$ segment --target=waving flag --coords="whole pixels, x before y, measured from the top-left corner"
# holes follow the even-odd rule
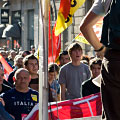
[[[66,119],[69,120],[67,119],[82,118],[89,117],[100,116],[102,113],[102,106],[100,93],[96,93],[98,94],[93,94],[85,97],[71,100],[63,101],[56,104],[57,103],[49,104],[48,109],[49,116],[49,120],[58,120],[58,119],[62,120]],[[59,117],[58,115],[59,113]]]
[[[28,115],[28,116],[22,118],[22,120],[39,120],[39,104],[36,104],[32,110]]]
[[[49,12],[49,42],[48,55],[48,64],[52,63],[57,62],[61,48],[61,34],[57,36],[55,34],[55,29],[56,23],[55,26],[54,26],[51,34],[51,30],[50,17],[50,10]]]
[[[83,37],[82,33],[81,32],[80,34],[78,34],[75,38],[76,41],[86,44],[90,45],[88,41]]]
[[[48,64],[51,63],[57,62],[57,58],[58,59],[61,47],[61,35],[55,36],[54,30],[56,29],[54,28],[53,27],[52,33],[52,37],[53,38],[49,39],[49,51],[48,60]]]
[[[2,64],[4,68],[4,79],[7,80],[8,76],[9,76],[10,72],[14,71],[13,70],[7,62],[3,57],[4,56],[0,55],[0,61]]]
[[[55,30],[55,35],[57,36],[62,32],[69,26],[72,24],[72,17],[73,15],[79,7],[81,7],[85,1],[86,0],[61,0],[60,5],[60,7],[58,13],[56,25]]]
[[[62,120],[66,119],[66,120],[70,119],[79,118],[91,117],[100,116],[102,113],[102,109],[101,94],[99,93],[95,94],[94,94],[81,98],[74,99],[72,100],[62,101],[56,104],[55,102],[52,102],[48,104],[48,118],[49,116],[48,120],[58,120],[58,119]],[[24,120],[40,120],[38,119],[39,111],[39,104],[40,103],[36,104],[32,110],[28,115],[28,116],[23,119]],[[59,118],[58,116],[59,113]]]

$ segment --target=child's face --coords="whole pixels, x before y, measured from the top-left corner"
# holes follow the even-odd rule
[[[56,78],[57,80],[57,72],[56,71],[54,72],[49,72],[48,75],[48,79],[51,81],[55,80]]]

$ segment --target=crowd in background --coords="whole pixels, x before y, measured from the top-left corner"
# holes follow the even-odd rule
[[[1,120],[4,119],[17,120],[21,120],[28,115],[33,108],[39,101],[39,92],[38,94],[39,86],[39,76],[38,72],[39,68],[39,63],[38,58],[34,55],[35,51],[35,49],[31,49],[31,51],[22,51],[16,52],[15,50],[11,50],[7,51],[8,50],[1,49],[0,52],[1,60],[5,59],[3,60],[7,61],[3,63],[3,61],[0,62],[0,100],[4,108],[7,113],[5,113],[6,115],[2,114],[4,113],[3,107],[0,107],[0,108],[2,111],[0,118]],[[6,73],[6,71],[8,71],[9,67],[11,67],[12,71],[9,73],[7,77],[5,77]]]
[[[61,51],[61,53],[59,55],[59,64],[53,63],[49,64],[48,67],[48,81],[50,85],[50,90],[51,88],[52,94],[54,99],[52,100],[57,101],[68,100],[72,99],[79,98],[93,94],[100,92],[100,88],[98,84],[98,86],[94,83],[94,78],[98,77],[101,73],[101,70],[102,60],[99,58],[91,56],[91,57],[87,55],[83,55],[83,51],[81,45],[77,42],[75,42],[70,45],[66,51]],[[97,83],[99,84],[101,83]]]
[[[48,87],[49,85],[48,94],[48,102],[52,102],[72,99],[79,98],[100,92],[100,88],[94,84],[93,79],[100,75],[101,71],[101,65],[102,61],[100,58],[87,56],[88,55],[83,55],[83,51],[81,45],[77,42],[73,42],[68,48],[68,50],[62,51],[59,55],[59,59],[58,63],[52,63],[48,64]],[[1,62],[0,67],[0,100],[3,104],[5,108],[5,109],[10,115],[14,119],[19,120],[30,112],[36,103],[38,103],[39,89],[39,72],[38,74],[39,66],[39,61],[37,57],[35,55],[35,49],[34,49],[30,51],[21,51],[17,52],[14,50],[7,51],[5,50],[0,50],[0,54],[7,62],[12,68],[13,70],[8,76],[7,80],[4,79],[4,67]],[[15,112],[17,113],[13,112],[12,111],[17,111]]]

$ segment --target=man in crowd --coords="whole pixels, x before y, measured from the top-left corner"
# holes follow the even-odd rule
[[[80,90],[81,90],[81,86],[82,82],[90,78],[90,73],[88,65],[87,65],[83,63],[81,63],[81,61],[83,53],[82,48],[79,43],[74,43],[70,45],[68,49],[68,52],[71,59],[71,62],[70,62],[62,67],[61,66],[59,77],[59,83],[61,86],[61,99],[63,100],[79,98],[81,97]]]
[[[31,78],[29,72],[29,71],[24,68],[22,68],[18,69],[15,73],[15,88],[13,88],[7,92],[1,95],[1,96],[3,100],[1,100],[4,106],[5,106],[5,110],[11,115],[16,119],[14,120],[22,120],[23,117],[28,115],[32,109],[35,105],[36,104],[38,103],[38,92],[28,87],[31,80]]]
[[[8,57],[8,60],[13,67],[14,64],[14,59],[16,55],[16,52],[13,50],[11,50]]]
[[[31,78],[30,87],[38,91],[39,89],[39,77],[38,73],[39,67],[38,59],[32,54],[29,55],[28,55],[23,59],[23,63],[24,67],[25,68],[30,72]]]
[[[70,58],[68,54],[68,51],[63,51],[59,54],[59,58],[60,66],[62,66],[67,63],[70,62]]]
[[[98,76],[98,74],[99,76],[101,72],[101,68],[102,60],[99,58],[94,58],[90,60],[90,68],[92,76],[91,77],[89,80],[83,82],[82,85],[82,95],[83,97],[86,96],[100,92],[100,87],[96,86],[93,82],[92,80]]]
[[[23,68],[23,57],[20,55],[16,55],[14,59],[14,63],[13,68],[14,68],[12,72],[10,73],[8,77],[8,81],[12,86],[13,87],[14,86],[14,82],[13,77],[15,73],[16,70],[20,68]]]
[[[7,91],[11,89],[12,88],[3,82],[6,80],[3,79],[4,75],[4,71],[2,67],[0,67],[0,94],[2,94],[2,93]]]

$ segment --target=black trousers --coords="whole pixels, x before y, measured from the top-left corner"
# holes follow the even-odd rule
[[[102,97],[103,107],[105,112],[106,118],[106,120],[120,120],[120,51],[111,49],[108,49],[105,54],[105,56],[103,60],[102,71],[102,78],[103,78],[101,82],[101,87]]]

